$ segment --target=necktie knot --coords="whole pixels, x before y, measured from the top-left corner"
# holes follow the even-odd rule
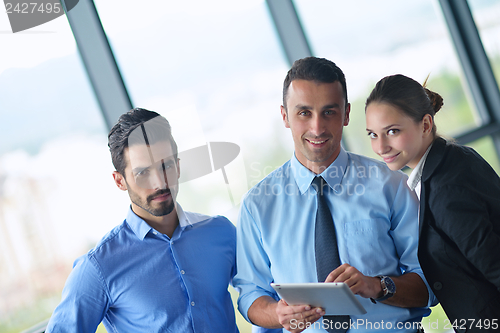
[[[313,181],[312,184],[319,196],[323,196],[324,190],[324,186],[327,184],[323,177],[319,176],[316,176]]]

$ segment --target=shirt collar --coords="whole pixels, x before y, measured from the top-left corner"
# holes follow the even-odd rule
[[[185,212],[179,203],[176,203],[176,208],[179,220],[179,226],[183,229],[187,227],[187,226],[191,226],[195,224],[200,222],[205,221],[211,218],[212,217],[204,214],[203,214],[191,212]]]
[[[411,173],[407,181],[409,188],[413,191],[421,181],[423,169],[428,155],[430,150],[432,146],[432,143],[427,149],[426,151],[420,160],[417,165]]]
[[[132,208],[130,205],[126,219],[128,224],[137,237],[141,240],[143,240],[147,233],[154,229],[149,225],[149,224],[133,212]],[[182,208],[180,204],[176,203],[176,211],[178,215],[179,223],[179,227],[182,229],[193,224],[202,221],[197,219],[197,215],[192,216],[189,219],[188,217]]]
[[[200,222],[198,221],[192,221],[187,215],[184,211],[179,203],[176,203],[176,209],[179,221],[179,226],[182,228],[184,228],[197,222]]]
[[[302,195],[307,191],[313,180],[317,176],[321,176],[328,183],[330,187],[336,191],[336,189],[341,182],[345,173],[348,160],[348,154],[342,147],[339,154],[333,163],[326,169],[322,173],[318,175],[308,169],[300,163],[294,154],[291,160],[291,167],[293,176]]]
[[[141,240],[143,240],[147,233],[152,229],[146,222],[133,212],[132,208],[130,205],[126,219],[127,224],[128,224],[137,237]]]

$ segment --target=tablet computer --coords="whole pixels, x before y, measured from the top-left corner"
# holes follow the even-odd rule
[[[352,315],[365,314],[366,310],[354,295],[348,286],[344,283],[272,283],[271,285],[279,295],[283,299],[290,305],[294,305],[307,304],[313,307],[320,307],[324,309],[327,315]]]

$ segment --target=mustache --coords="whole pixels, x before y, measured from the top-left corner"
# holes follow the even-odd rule
[[[169,188],[167,188],[165,189],[159,190],[156,192],[148,196],[147,199],[148,202],[152,201],[153,199],[159,196],[166,194],[170,194],[171,192]]]

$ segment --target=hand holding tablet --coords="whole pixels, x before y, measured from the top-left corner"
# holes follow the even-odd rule
[[[324,309],[327,315],[347,315],[364,314],[367,312],[345,283],[285,283],[281,284],[273,283],[271,285],[281,297],[290,305],[308,304],[313,307],[320,307]]]

